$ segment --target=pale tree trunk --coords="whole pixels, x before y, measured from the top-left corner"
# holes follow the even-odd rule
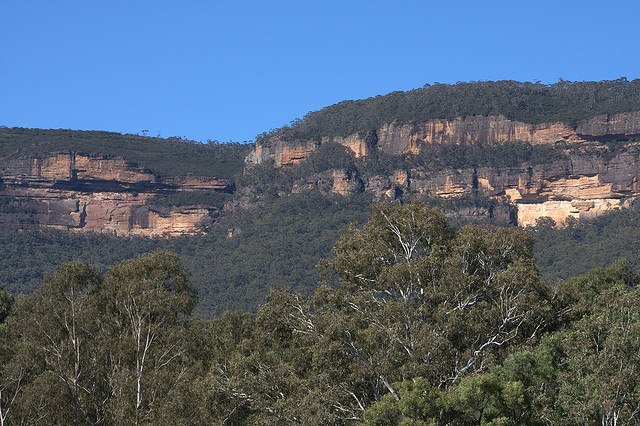
[[[70,297],[66,297],[71,307],[71,317],[69,322],[65,316],[65,324],[73,352],[73,365],[69,380],[71,385],[72,398],[73,402],[73,423],[77,425],[78,419],[78,413],[80,409],[79,404],[80,379],[81,371],[81,338],[78,334],[76,320],[77,315],[76,310],[76,298],[72,287]]]
[[[3,403],[3,393],[9,388],[0,388],[0,426],[5,426],[7,417],[11,408],[17,397],[20,391],[22,386],[22,382],[24,378],[26,373],[24,369],[20,369],[18,376],[15,381],[15,388],[12,393],[9,393],[10,396],[7,400],[6,406]]]
[[[144,407],[144,390],[143,381],[145,377],[146,364],[150,350],[156,337],[156,333],[151,329],[157,329],[162,325],[162,320],[154,327],[148,314],[142,313],[134,301],[124,307],[126,311],[132,328],[131,331],[136,343],[135,351],[136,363],[135,379],[136,383],[135,410],[136,425],[140,423],[142,410]]]

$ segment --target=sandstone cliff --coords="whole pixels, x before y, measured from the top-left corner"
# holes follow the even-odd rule
[[[83,155],[71,152],[46,155],[39,157],[0,160],[0,200],[4,208],[0,210],[0,222],[12,224],[21,227],[30,226],[80,231],[102,232],[116,235],[169,236],[198,233],[211,222],[210,210],[196,206],[186,206],[178,208],[156,208],[148,205],[147,201],[155,195],[182,191],[205,190],[232,193],[234,189],[233,183],[222,179],[198,177],[187,177],[164,179],[155,175],[150,171],[132,164],[123,159]]]
[[[364,191],[369,192],[378,200],[393,200],[403,194],[450,199],[455,199],[465,196],[478,196],[514,207],[513,218],[503,214],[503,219],[523,226],[534,225],[540,217],[549,216],[561,227],[571,217],[579,220],[592,218],[606,212],[624,207],[630,199],[640,194],[640,148],[622,152],[609,159],[595,155],[575,154],[550,163],[531,167],[527,165],[498,170],[490,167],[433,172],[420,168],[396,171],[387,177],[378,175],[364,177],[342,170],[333,170],[312,176],[305,181],[299,181],[294,187],[294,192],[315,189],[323,192],[344,195]],[[490,208],[469,212],[470,216],[493,216]]]
[[[325,138],[318,141],[305,141],[273,139],[258,141],[254,152],[246,160],[249,166],[271,161],[286,174],[287,167],[302,162],[322,144],[334,142],[350,148],[356,158],[374,154],[378,151],[393,155],[417,154],[426,146],[445,144],[501,144],[525,142],[534,145],[564,143],[566,156],[549,163],[531,166],[527,164],[505,169],[490,167],[434,171],[421,168],[399,169],[389,175],[361,175],[356,172],[336,169],[314,174],[294,184],[292,191],[317,190],[327,193],[346,195],[364,191],[373,194],[375,199],[395,199],[404,194],[454,199],[469,195],[478,196],[513,207],[514,212],[502,216],[522,226],[534,225],[539,218],[548,216],[561,226],[570,218],[587,219],[625,206],[629,199],[640,194],[640,148],[636,141],[640,135],[640,111],[610,116],[598,116],[584,122],[573,128],[562,123],[530,124],[508,120],[503,116],[482,117],[478,116],[451,120],[431,120],[425,123],[406,125],[388,124],[365,135]],[[608,150],[600,141],[625,140],[624,149],[611,158],[602,154]],[[488,209],[469,212],[471,216],[493,215]]]
[[[355,134],[347,136],[323,137],[319,141],[305,140],[283,140],[278,138],[258,140],[254,151],[246,158],[248,164],[260,164],[272,160],[277,168],[296,164],[304,160],[320,145],[324,143],[335,142],[350,148],[357,157],[368,155],[377,150],[393,155],[410,154],[419,152],[423,146],[437,144],[489,144],[515,142],[524,142],[534,144],[553,144],[561,142],[578,143],[613,137],[636,137],[640,135],[640,111],[615,115],[595,117],[582,123],[575,129],[562,123],[531,124],[510,120],[502,116],[479,116],[460,118],[453,120],[430,120],[424,123],[398,125],[394,123],[387,124],[364,135]]]

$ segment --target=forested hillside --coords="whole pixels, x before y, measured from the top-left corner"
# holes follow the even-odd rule
[[[269,288],[292,288],[308,295],[315,288],[319,275],[316,265],[320,260],[328,257],[332,246],[350,222],[362,223],[370,210],[368,198],[346,200],[338,196],[328,197],[318,193],[296,195],[281,199],[260,209],[247,211],[225,217],[205,236],[192,236],[175,239],[121,238],[96,234],[71,234],[60,231],[27,231],[16,233],[5,227],[0,234],[0,244],[3,254],[0,258],[0,284],[11,293],[32,293],[46,272],[52,272],[59,263],[75,261],[86,262],[103,271],[116,262],[161,249],[177,252],[190,275],[191,285],[199,295],[194,314],[207,319],[213,314],[236,309],[253,311],[264,301]],[[527,230],[533,238],[535,256],[543,280],[550,282],[585,273],[595,267],[605,267],[615,261],[625,259],[634,267],[640,266],[640,210],[635,206],[630,209],[611,213],[592,221],[574,224],[562,230],[547,225]],[[464,221],[453,218],[458,227]],[[227,236],[230,229],[233,237]]]
[[[640,202],[636,201],[632,208],[616,212],[582,223],[573,222],[565,228],[557,229],[544,221],[539,227],[528,229],[534,238],[536,258],[543,278],[548,280],[557,279],[564,279],[584,273],[593,267],[604,267],[615,261],[626,260],[633,268],[640,268]]]
[[[415,425],[615,425],[640,423],[640,308],[640,229],[639,176],[640,80],[604,82],[542,84],[505,81],[435,85],[360,101],[347,101],[310,114],[286,127],[260,136],[258,141],[309,139],[296,145],[198,144],[176,138],[164,139],[100,132],[0,128],[0,213],[5,220],[0,234],[0,424],[50,424]],[[403,129],[388,133],[386,149],[375,148],[379,126],[478,115],[462,126],[464,142],[410,144],[417,134],[402,136],[412,150],[395,150],[393,140]],[[173,238],[141,238],[132,232],[180,224]],[[574,128],[536,123],[560,122],[573,127],[600,114],[592,133],[578,136]],[[112,226],[112,235],[86,232],[87,216]],[[503,122],[486,117],[498,115],[530,124],[506,124],[500,135],[484,131]],[[323,137],[364,133],[358,140],[317,142]],[[508,133],[530,135],[529,140],[499,139]],[[186,222],[191,211],[206,217],[207,221]],[[484,143],[469,133],[481,129]],[[523,220],[536,226],[516,227]]]
[[[385,204],[376,208],[364,225],[349,228],[339,239],[323,267],[325,278],[309,297],[292,291],[275,291],[256,313],[229,312],[203,323],[189,316],[195,300],[178,257],[164,251],[118,263],[103,272],[83,263],[66,264],[47,276],[34,294],[15,300],[0,290],[0,419],[5,424],[278,424],[453,425],[634,424],[638,422],[640,350],[640,277],[624,262],[549,287],[539,279],[530,236],[522,229],[466,226],[456,230],[449,227],[441,211],[420,204],[398,205]]]
[[[137,237],[122,238],[97,234],[71,234],[59,231],[26,231],[17,233],[6,227],[0,229],[0,244],[3,254],[0,258],[0,284],[12,294],[33,292],[44,274],[52,271],[59,263],[76,261],[88,263],[103,271],[113,263],[157,250],[169,250],[178,254],[190,275],[190,280],[199,297],[194,312],[198,316],[206,318],[226,310],[254,310],[263,302],[270,288],[292,288],[305,293],[311,292],[320,277],[315,265],[329,254],[331,247],[350,222],[362,222],[369,211],[370,200],[366,197],[347,199],[337,196],[328,197],[317,193],[297,195],[277,200],[261,209],[243,211],[222,218],[205,236],[187,236],[171,239],[153,239]]]

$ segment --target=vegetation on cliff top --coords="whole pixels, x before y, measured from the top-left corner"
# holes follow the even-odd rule
[[[295,120],[288,126],[260,135],[258,140],[275,136],[285,139],[318,139],[322,137],[343,136],[379,129],[382,125],[394,122],[400,124],[424,122],[430,119],[452,119],[460,117],[502,115],[510,119],[528,123],[562,122],[574,126],[584,120],[600,115],[640,110],[640,79],[630,81],[622,78],[617,80],[596,82],[570,82],[562,80],[557,83],[548,85],[537,83],[510,81],[457,83],[452,85],[435,83],[422,88],[404,92],[399,91],[362,100],[344,101],[307,114],[301,119]]]
[[[167,139],[100,131],[52,130],[0,127],[0,159],[25,157],[48,153],[73,151],[90,154],[124,158],[165,177],[193,175],[231,179],[242,170],[245,158],[253,147],[249,144],[231,143],[214,143],[202,144],[178,138]]]

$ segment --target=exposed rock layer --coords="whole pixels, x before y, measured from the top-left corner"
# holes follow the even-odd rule
[[[534,144],[552,144],[560,142],[578,143],[615,136],[630,137],[640,135],[640,112],[631,112],[611,116],[599,116],[583,122],[575,129],[562,123],[531,124],[510,120],[502,116],[477,116],[447,120],[442,119],[430,120],[424,123],[400,125],[389,123],[374,131],[373,139],[370,134],[364,135],[355,134],[349,136],[325,137],[318,141],[306,140],[283,140],[277,137],[258,141],[254,151],[247,158],[248,163],[259,164],[272,160],[276,167],[280,167],[296,164],[305,159],[322,143],[335,142],[350,148],[358,156],[366,156],[376,149],[392,155],[418,153],[425,145],[440,144],[459,144],[524,142]]]
[[[376,176],[360,177],[342,170],[333,170],[312,176],[305,181],[301,181],[294,186],[295,192],[307,189],[316,189],[326,193],[351,194],[365,190],[378,199],[394,199],[403,192],[426,196],[455,199],[464,196],[479,196],[515,207],[515,221],[520,226],[534,225],[540,217],[549,216],[561,227],[571,217],[578,219],[592,218],[606,212],[624,207],[627,200],[640,194],[640,150],[631,146],[629,151],[622,152],[609,159],[596,155],[574,154],[547,164],[531,167],[527,165],[499,170],[488,167],[473,169],[449,170],[434,173],[424,169],[398,170],[388,176]]]
[[[208,209],[195,206],[176,208],[155,208],[148,205],[147,200],[157,194],[168,194],[179,191],[204,190],[223,192],[234,192],[233,183],[221,179],[197,177],[188,177],[161,179],[150,171],[136,166],[122,159],[82,155],[74,153],[59,153],[43,157],[3,160],[0,164],[0,200],[3,204],[0,210],[0,222],[14,224],[21,227],[32,226],[80,231],[103,232],[117,235],[168,236],[197,233],[211,221]]]
[[[371,155],[377,150],[393,155],[416,154],[425,146],[436,144],[498,144],[524,142],[532,144],[551,144],[565,142],[574,147],[567,151],[568,155],[551,163],[532,167],[528,165],[500,170],[491,167],[435,172],[423,169],[398,170],[389,176],[362,176],[342,170],[332,170],[314,175],[294,185],[294,192],[312,189],[344,195],[362,191],[370,192],[378,199],[394,199],[406,192],[444,198],[456,198],[468,195],[478,195],[515,207],[514,221],[521,225],[534,225],[539,218],[548,216],[561,226],[570,218],[585,219],[625,206],[627,199],[640,193],[640,165],[638,159],[640,149],[635,142],[627,143],[625,150],[607,160],[600,153],[605,148],[598,142],[612,139],[631,140],[640,137],[640,111],[611,116],[598,116],[584,122],[574,128],[561,123],[553,123],[533,125],[509,120],[502,116],[484,117],[477,116],[451,120],[436,120],[410,125],[387,124],[366,135],[324,138],[319,141],[305,141],[273,139],[258,142],[254,153],[247,158],[249,165],[272,161],[276,167],[284,167],[301,162],[323,143],[335,142],[350,148],[357,157]]]

